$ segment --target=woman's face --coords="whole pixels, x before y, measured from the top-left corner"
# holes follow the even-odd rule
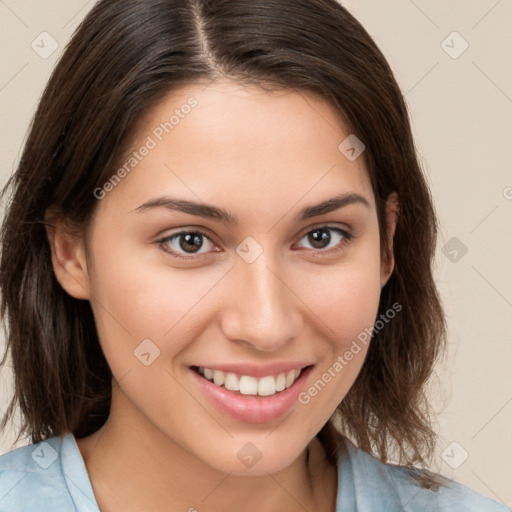
[[[78,263],[68,272],[79,285],[67,284],[69,293],[90,300],[103,350],[116,380],[110,422],[182,449],[215,469],[236,474],[264,474],[281,470],[293,462],[327,421],[356,379],[368,347],[356,339],[375,323],[381,290],[392,269],[381,262],[376,203],[362,159],[352,139],[340,144],[349,136],[328,104],[312,94],[289,91],[271,93],[221,80],[207,86],[197,84],[178,90],[147,113],[138,128],[138,136],[124,168],[101,190],[96,190],[98,205],[87,236],[88,264],[78,250]]]

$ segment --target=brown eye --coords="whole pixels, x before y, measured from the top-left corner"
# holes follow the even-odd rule
[[[351,236],[348,232],[342,229],[328,226],[321,226],[309,231],[302,236],[301,240],[305,239],[310,245],[312,249],[324,250],[332,249],[337,247],[339,248],[350,240]]]
[[[207,253],[214,245],[213,243],[206,234],[200,231],[181,231],[165,238],[159,241],[164,250],[178,256],[185,254],[193,255],[196,254],[202,255]],[[200,251],[205,247],[206,247],[206,251]]]

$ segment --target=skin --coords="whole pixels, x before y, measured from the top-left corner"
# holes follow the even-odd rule
[[[290,413],[277,421],[260,424],[243,423],[218,410],[190,377],[189,366],[202,363],[264,363],[305,360],[315,364],[304,389],[308,388],[345,352],[358,334],[375,323],[381,290],[393,271],[394,259],[382,260],[375,200],[362,156],[351,162],[337,148],[348,134],[336,112],[316,95],[290,90],[270,93],[223,80],[208,85],[194,84],[175,91],[146,113],[138,125],[134,149],[140,148],[154,129],[193,95],[199,103],[131,172],[100,201],[84,237],[71,235],[60,217],[49,211],[47,216],[54,226],[48,232],[56,278],[71,296],[91,302],[101,345],[114,376],[111,413],[105,425],[91,436],[77,440],[102,512],[153,510],[246,510],[335,510],[337,469],[328,463],[316,435],[345,396],[360,371],[367,349],[363,348],[337,376],[306,405],[296,402]],[[211,204],[227,209],[240,219],[236,226],[163,208],[134,211],[146,201],[163,195]],[[369,207],[356,203],[299,223],[294,217],[298,211],[342,193],[358,193],[367,199]],[[196,228],[209,233],[198,253],[184,251],[177,238],[165,245],[156,243],[167,236]],[[332,241],[317,249],[308,235],[319,224],[347,230],[354,237],[344,245],[336,231],[328,231]],[[134,350],[147,337],[160,349],[160,355],[147,367],[134,356]],[[255,239],[264,252],[249,264],[235,250],[248,235]],[[236,454],[249,441],[259,448],[262,458],[250,469],[240,462]],[[387,226],[391,247],[396,221],[396,193],[388,197]],[[165,246],[191,259],[186,260],[170,255]]]

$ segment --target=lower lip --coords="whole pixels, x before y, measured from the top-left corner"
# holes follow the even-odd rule
[[[211,401],[223,412],[238,420],[248,423],[265,423],[277,420],[290,410],[298,401],[298,397],[305,385],[307,378],[313,368],[312,366],[303,370],[297,380],[288,388],[275,394],[266,397],[255,395],[243,395],[238,392],[229,391],[223,386],[218,386],[200,375],[191,368],[189,370],[195,380]]]

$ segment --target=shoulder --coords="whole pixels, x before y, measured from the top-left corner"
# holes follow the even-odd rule
[[[17,448],[0,456],[0,512],[19,510],[25,512],[40,512],[44,503],[44,510],[51,510],[57,512],[73,510],[78,510],[69,489],[71,474],[65,474],[64,467],[70,468],[66,473],[73,473],[73,460],[68,457],[73,451],[74,438],[71,433],[64,436],[53,437],[39,443]]]
[[[339,499],[341,504],[343,499],[342,494],[353,497],[353,503],[360,507],[355,510],[400,510],[404,512],[422,512],[426,511],[447,512],[510,512],[506,506],[482,495],[461,484],[435,473],[425,470],[418,470],[396,465],[383,463],[369,454],[359,449],[347,442],[348,456],[339,455]],[[420,483],[423,476],[434,477],[438,484],[425,486]]]

